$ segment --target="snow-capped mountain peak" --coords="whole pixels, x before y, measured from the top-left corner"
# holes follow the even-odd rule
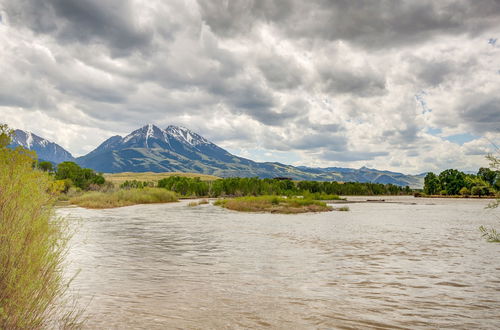
[[[28,131],[20,130],[15,130],[15,135],[14,135],[12,143],[23,147],[30,150],[34,149],[37,146],[46,147],[50,142],[36,135],[35,135]]]
[[[147,124],[131,133],[123,138],[121,142],[122,145],[135,145],[136,147],[155,148],[159,146],[158,143],[163,144],[169,144],[169,138],[168,133],[164,130],[153,124]]]
[[[41,159],[58,163],[65,161],[73,161],[74,159],[72,155],[67,151],[63,148],[57,144],[49,141],[34,134],[28,131],[20,130],[15,130],[15,134],[9,147],[14,148],[20,146],[27,149],[32,150],[36,152],[39,159]]]
[[[204,144],[211,144],[210,142],[201,136],[186,128],[181,126],[170,125],[166,128],[166,132],[172,136],[177,140],[183,143],[185,143],[191,146],[196,146]]]
[[[124,137],[121,142],[123,144],[133,144],[148,148],[152,148],[158,146],[154,142],[158,143],[161,142],[170,145],[171,141],[176,141],[190,147],[195,147],[202,145],[209,145],[213,144],[198,134],[184,127],[171,125],[164,129],[162,129],[152,124],[147,124]]]

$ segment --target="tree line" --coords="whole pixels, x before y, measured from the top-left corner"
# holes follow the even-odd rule
[[[493,195],[500,191],[500,171],[482,167],[476,174],[467,174],[455,169],[449,169],[442,171],[439,175],[429,172],[424,179],[424,193],[428,195],[458,195],[467,196],[471,195],[480,196],[486,196]]]
[[[159,180],[157,186],[163,188],[176,192],[183,196],[215,197],[226,196],[249,196],[272,195],[284,195],[288,196],[310,194],[341,195],[392,195],[411,194],[412,190],[408,186],[402,187],[391,184],[384,184],[352,182],[343,183],[335,182],[303,181],[295,182],[291,180],[266,179],[252,178],[225,178],[212,181],[203,181],[198,178],[193,178],[174,176]]]
[[[54,185],[58,186],[60,191],[67,192],[72,186],[82,190],[97,190],[106,183],[104,176],[102,174],[98,173],[91,169],[81,167],[74,162],[66,161],[55,166],[50,162],[42,161],[34,164],[38,169],[45,171],[54,176],[55,181]]]

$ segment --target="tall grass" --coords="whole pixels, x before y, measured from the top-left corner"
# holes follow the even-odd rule
[[[48,174],[32,168],[34,154],[20,149],[12,150],[0,146],[0,329],[35,329],[53,327],[71,327],[70,320],[71,312],[67,314],[61,302],[68,284],[63,278],[62,267],[69,235],[65,221],[54,216],[54,196],[50,195],[52,181]]]
[[[330,211],[334,209],[323,202],[309,199],[299,198],[285,198],[277,196],[259,196],[257,197],[241,197],[229,199],[221,199],[216,201],[213,205],[218,205],[231,210],[246,212],[264,212],[290,214],[296,213],[319,212]]]
[[[174,202],[178,201],[176,194],[161,188],[146,188],[142,189],[129,189],[107,192],[89,192],[82,195],[70,199],[70,203],[83,207],[99,209],[104,208],[111,208],[127,206],[138,204],[161,203]]]
[[[483,238],[484,238],[489,242],[500,243],[500,232],[499,232],[494,228],[486,228],[485,226],[481,226],[480,225],[479,230],[481,233]]]

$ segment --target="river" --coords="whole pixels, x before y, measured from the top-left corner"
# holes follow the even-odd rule
[[[350,211],[293,215],[237,213],[211,205],[187,206],[187,201],[169,204],[143,205],[104,210],[88,210],[80,208],[60,208],[57,213],[70,219],[75,229],[68,256],[70,274],[80,271],[71,285],[71,292],[76,293],[87,317],[86,328],[126,329],[163,329],[167,328],[210,329],[266,328],[287,329],[316,328],[429,328],[498,329],[500,322],[500,244],[484,242],[478,230],[479,225],[500,226],[500,209],[486,210],[487,200],[430,199],[407,197],[384,197],[385,203],[349,203]],[[360,196],[351,200],[367,200]]]

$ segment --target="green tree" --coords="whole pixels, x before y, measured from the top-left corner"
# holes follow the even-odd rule
[[[477,176],[492,186],[494,185],[497,177],[497,171],[494,171],[488,168],[481,167],[478,172],[477,175]]]
[[[14,135],[14,130],[10,129],[7,124],[0,124],[0,148],[3,148],[8,146],[11,142]]]
[[[459,192],[459,194],[463,196],[467,196],[470,195],[470,191],[469,190],[467,187],[462,187]]]
[[[466,185],[465,177],[466,178],[464,173],[455,169],[447,169],[439,174],[439,181],[442,190],[445,190],[448,195],[459,195],[460,189]]]
[[[38,163],[38,168],[46,172],[52,172],[54,171],[53,164],[50,162],[46,161],[42,161]]]
[[[63,180],[70,179],[75,186],[85,190],[88,189],[91,184],[101,185],[105,183],[104,177],[100,174],[95,173],[92,169],[81,168],[79,165],[73,162],[66,161],[59,164],[57,167],[56,175],[55,176],[57,180]]]
[[[441,188],[438,177],[434,174],[434,173],[430,172],[425,176],[424,181],[424,193],[428,195],[434,195],[440,192]]]

